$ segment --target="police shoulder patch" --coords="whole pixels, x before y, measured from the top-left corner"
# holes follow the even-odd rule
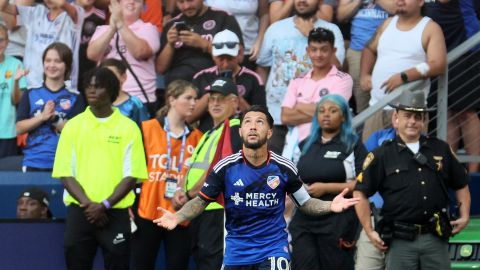
[[[371,163],[374,159],[374,154],[371,152],[370,152],[365,159],[363,164],[362,169],[365,170]]]

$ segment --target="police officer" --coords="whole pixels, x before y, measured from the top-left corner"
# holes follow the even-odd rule
[[[450,269],[448,246],[448,237],[459,232],[469,223],[470,197],[467,172],[457,159],[446,142],[421,135],[426,113],[425,98],[422,91],[404,91],[397,105],[391,105],[395,110],[393,120],[398,127],[396,139],[387,141],[380,147],[368,154],[363,165],[363,172],[358,176],[354,196],[362,199],[356,206],[356,211],[360,221],[371,242],[381,251],[386,252],[386,266],[388,270],[405,269]],[[382,211],[383,221],[377,224],[374,231],[372,225],[367,197],[373,195],[378,190],[384,200]],[[460,215],[458,219],[450,221],[448,214],[449,197],[448,199],[447,187],[455,190]]]

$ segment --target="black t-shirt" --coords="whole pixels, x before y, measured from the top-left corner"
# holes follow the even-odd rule
[[[463,17],[458,0],[451,0],[446,3],[441,3],[438,1],[425,2],[424,7],[425,12],[425,16],[432,18],[435,22],[439,24],[444,34],[447,48],[448,51],[450,51],[465,41],[467,37]]]
[[[97,63],[88,59],[87,55],[87,51],[88,45],[95,31],[97,26],[104,25],[106,18],[105,12],[104,11],[94,8],[93,9],[90,14],[85,17],[82,27],[81,39],[79,49],[79,68],[78,85],[81,92],[83,93],[82,83],[85,72],[95,67],[96,67]]]
[[[378,191],[384,200],[382,211],[383,216],[389,221],[398,221],[416,224],[426,224],[435,213],[448,205],[448,200],[440,181],[442,181],[445,188],[450,188],[456,190],[463,188],[468,184],[468,176],[466,170],[458,161],[446,142],[433,138],[421,137],[419,142],[420,146],[419,151],[424,157],[415,159],[413,153],[398,136],[393,140],[384,142],[381,146],[367,155],[363,168],[363,172],[357,179],[355,190],[362,191],[368,198]]]
[[[266,97],[264,83],[258,74],[251,70],[245,67],[242,67],[239,73],[234,78],[237,86],[238,94],[242,97],[251,105],[261,105],[266,106]],[[193,84],[199,89],[198,98],[202,97],[209,89],[211,84],[219,75],[219,69],[215,66],[210,68],[202,70],[193,77]],[[213,121],[207,110],[206,110],[200,119],[200,124],[198,128],[204,133],[213,127]]]
[[[362,165],[367,154],[367,152],[363,144],[359,141],[355,144],[353,151],[347,152],[346,146],[341,141],[339,136],[335,136],[331,141],[323,144],[320,138],[314,143],[310,147],[306,153],[300,158],[297,165],[302,181],[306,184],[311,184],[316,182],[331,183],[345,183],[348,179],[352,180],[362,171]],[[326,200],[332,200],[337,194],[325,194],[319,199]]]
[[[161,52],[167,44],[167,32],[175,22],[183,21],[192,31],[199,34],[205,39],[212,41],[215,34],[226,29],[228,29],[237,34],[240,40],[241,44],[243,44],[242,34],[239,25],[234,17],[223,11],[213,10],[209,7],[203,15],[197,18],[189,18],[181,14],[167,23],[161,36]],[[165,81],[166,85],[172,81],[178,79],[192,81],[193,75],[201,70],[214,65],[211,54],[203,52],[202,49],[185,46],[181,42],[177,42],[175,46],[175,52],[169,69],[165,75]]]
[[[309,150],[301,157],[297,165],[300,177],[305,184],[312,184],[316,182],[331,183],[346,183],[348,178],[351,182],[361,172],[362,166],[367,152],[361,141],[357,141],[353,150],[347,151],[346,147],[341,141],[339,136],[337,136],[327,143],[322,143],[320,138],[310,146]],[[325,241],[333,241],[337,242],[339,238],[349,241],[354,241],[357,230],[358,220],[353,207],[341,213],[336,213],[320,216],[313,216],[307,215],[299,211],[296,212],[290,224],[290,232],[297,235],[301,232],[317,233],[327,237]],[[320,197],[321,200],[332,200],[337,194],[326,194]]]

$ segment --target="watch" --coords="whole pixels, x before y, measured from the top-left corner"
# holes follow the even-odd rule
[[[406,73],[405,72],[401,72],[400,75],[403,83],[408,83],[408,77]]]

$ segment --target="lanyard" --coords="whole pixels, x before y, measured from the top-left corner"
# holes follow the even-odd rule
[[[164,130],[166,131],[167,135],[167,157],[168,161],[167,162],[166,171],[169,171],[171,166],[172,161],[171,156],[171,143],[170,141],[171,133],[169,129],[169,126],[167,117],[165,117],[164,124]],[[184,154],[186,139],[186,134],[188,133],[188,129],[186,125],[184,125],[184,131],[182,135],[182,143],[180,152],[180,156],[178,162],[178,172],[180,175],[182,169]]]

